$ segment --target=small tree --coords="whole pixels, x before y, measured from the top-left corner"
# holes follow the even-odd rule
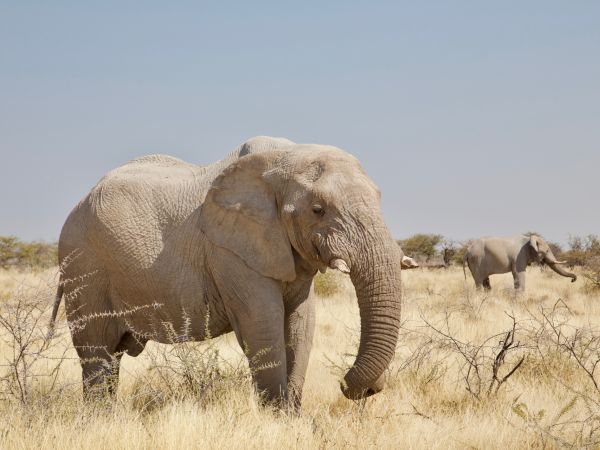
[[[557,259],[561,260],[563,255],[563,250],[562,246],[558,243],[554,242],[547,242],[552,252]]]
[[[600,288],[600,237],[596,235],[589,235],[585,237],[575,236],[569,236],[569,250],[562,253],[560,259],[565,259],[570,266],[580,266],[582,269],[582,274],[592,288]]]
[[[583,275],[593,289],[600,289],[600,256],[591,256],[587,261],[583,271]]]
[[[468,240],[459,243],[453,256],[452,261],[456,264],[462,265],[464,261],[464,258],[468,248],[471,244],[473,240]]]
[[[54,266],[58,264],[58,251],[56,243],[48,243],[39,241],[29,242],[24,242],[13,236],[0,236],[0,268],[7,268],[11,266],[24,267],[46,268]]]
[[[16,259],[16,251],[19,241],[17,237],[11,236],[0,236],[0,267],[5,268],[14,263]]]
[[[600,238],[596,235],[588,235],[585,240],[585,254],[586,252],[585,262],[583,270],[583,275],[592,288],[599,289],[600,287]]]
[[[586,244],[584,238],[577,236],[569,236],[568,244],[570,249],[562,254],[562,258],[566,260],[569,266],[584,266],[587,258],[587,253]]]
[[[412,257],[416,257],[421,258],[427,261],[439,254],[437,247],[443,242],[443,235],[433,234],[416,234],[404,240],[399,240],[398,243],[406,254]]]
[[[441,252],[445,266],[449,266],[454,261],[455,256],[458,249],[458,243],[448,238],[444,238],[440,245]]]

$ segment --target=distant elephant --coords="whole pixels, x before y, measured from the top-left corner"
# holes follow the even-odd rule
[[[105,395],[116,391],[121,354],[140,355],[148,339],[168,344],[176,340],[202,340],[233,331],[249,360],[253,379],[265,402],[299,408],[315,325],[315,304],[312,294],[312,281],[318,269],[323,272],[329,267],[349,274],[356,291],[361,319],[360,343],[356,360],[340,384],[344,395],[354,400],[381,391],[383,375],[394,354],[400,326],[401,285],[398,248],[383,220],[380,209],[380,192],[353,156],[335,147],[322,145],[299,145],[283,138],[253,137],[222,161],[201,168],[169,156],[154,155],[138,158],[106,174],[70,214],[60,234],[59,259],[63,270],[52,316],[53,325],[62,295],[72,336],[82,367],[85,398],[93,391]]]
[[[545,263],[557,273],[563,276],[572,278],[572,282],[576,282],[576,275],[565,270],[560,266],[565,261],[558,261],[552,252],[548,244],[540,237],[535,235],[529,236],[520,235],[512,237],[486,237],[476,240],[469,246],[465,255],[463,267],[467,264],[472,274],[477,288],[491,289],[489,275],[512,272],[514,280],[514,289],[523,291],[525,287],[525,273],[527,266],[533,262]]]

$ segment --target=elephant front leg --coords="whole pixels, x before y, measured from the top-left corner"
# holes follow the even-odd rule
[[[286,303],[285,318],[285,333],[289,403],[294,410],[299,411],[301,404],[304,383],[311,350],[315,326],[315,301],[310,284],[301,291],[303,291],[292,300]]]
[[[262,401],[277,407],[285,407],[288,400],[286,357],[283,327],[283,307],[280,314],[272,311],[264,310],[265,315],[270,318],[262,320],[241,316],[232,324],[239,343],[248,359],[251,375],[257,391]],[[280,322],[278,327],[273,323],[269,320]]]
[[[76,345],[76,349],[78,352],[82,369],[83,391],[83,398],[87,401],[96,400],[108,397],[114,397],[118,386],[120,361],[122,354],[109,352],[99,347],[85,346]]]
[[[260,284],[250,278],[254,275],[249,273],[244,285],[236,284],[237,280],[225,280],[219,287],[230,322],[239,343],[249,361],[249,365],[254,383],[262,401],[278,407],[284,407],[288,402],[286,353],[284,335],[284,307],[280,286],[272,279],[260,279]]]
[[[258,330],[262,330],[262,335],[258,336],[252,333],[246,333],[247,338],[243,340],[244,349],[249,361],[249,365],[254,383],[261,400],[267,404],[282,408],[286,407],[288,400],[288,392],[286,378],[286,362],[285,345],[282,330],[277,331],[277,335],[259,327]]]
[[[286,356],[284,334],[284,311],[281,299],[278,306],[266,301],[257,302],[256,309],[247,314],[236,314],[232,324],[239,343],[248,359],[251,373],[255,386],[262,401],[277,407],[285,407],[288,400]]]
[[[514,287],[516,291],[520,292],[524,292],[525,288],[525,271],[520,271],[518,272],[513,272],[514,283]]]
[[[286,407],[288,399],[286,351],[285,344],[285,312],[281,282],[262,275],[248,267],[239,257],[225,249],[214,247],[211,256],[211,264],[210,271],[232,328],[242,349],[247,356],[254,383],[263,401],[279,407]]]
[[[234,329],[239,342],[246,355],[254,383],[259,395],[264,402],[279,407],[285,407],[288,400],[286,355],[283,328],[283,309],[275,311],[271,308],[265,307],[261,312],[267,316],[263,319],[252,319],[241,317],[238,324]]]

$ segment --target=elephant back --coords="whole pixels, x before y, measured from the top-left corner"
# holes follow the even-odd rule
[[[77,217],[73,219],[83,223],[85,230],[85,242],[99,258],[107,261],[118,270],[131,270],[132,266],[142,269],[147,268],[154,264],[170,237],[177,234],[177,230],[186,223],[203,202],[209,184],[203,175],[205,169],[165,155],[151,155],[136,159],[110,172],[100,180],[74,212]]]
[[[157,164],[167,166],[171,165],[186,164],[183,160],[169,155],[159,154],[153,154],[151,155],[146,155],[132,159],[126,164]]]

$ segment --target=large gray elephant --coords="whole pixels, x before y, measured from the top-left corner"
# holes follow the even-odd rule
[[[468,248],[465,255],[463,267],[467,264],[472,274],[477,288],[491,289],[489,275],[512,272],[514,280],[514,289],[523,291],[525,287],[525,273],[527,266],[533,262],[537,262],[547,264],[557,273],[563,276],[571,278],[573,283],[577,279],[576,275],[565,270],[560,265],[565,263],[557,260],[549,246],[541,237],[535,235],[529,236],[520,235],[511,237],[484,237],[474,241]]]
[[[400,323],[400,252],[381,216],[379,190],[362,169],[357,159],[336,147],[320,145],[299,145],[285,139],[259,137],[249,140],[222,161],[202,168],[168,156],[154,155],[136,159],[108,173],[71,212],[62,230],[59,242],[59,257],[63,270],[52,317],[53,324],[62,295],[73,340],[81,361],[86,398],[92,391],[115,392],[121,354],[140,355],[148,339],[169,344],[177,334],[177,340],[202,340],[233,331],[248,357],[256,385],[266,402],[299,407],[316,322],[311,285],[317,270],[336,269],[349,274],[357,294],[361,320],[360,343],[355,361],[340,384],[345,396],[355,400],[381,391],[383,375],[394,354]]]

